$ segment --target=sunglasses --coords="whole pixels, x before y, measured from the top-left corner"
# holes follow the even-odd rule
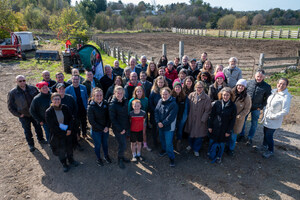
[[[26,80],[19,80],[18,82],[22,83],[20,82],[26,82]]]

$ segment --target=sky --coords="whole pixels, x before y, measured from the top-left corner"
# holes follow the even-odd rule
[[[213,7],[217,6],[218,7],[222,6],[221,7],[230,9],[231,8],[235,11],[244,11],[263,10],[268,10],[272,8],[279,8],[287,10],[287,9],[298,10],[300,9],[300,0],[204,0],[204,2],[209,3]],[[190,0],[155,0],[156,4],[164,5],[173,3],[178,2],[184,2],[188,4]],[[137,4],[142,0],[122,0],[123,4],[132,3]],[[145,3],[148,3],[152,4],[153,0],[144,0]],[[107,0],[107,2],[118,2],[118,0]],[[72,4],[74,5],[76,0],[72,0]]]

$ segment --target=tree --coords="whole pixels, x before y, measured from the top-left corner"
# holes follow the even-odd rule
[[[230,14],[231,15],[226,15],[218,20],[217,25],[218,23],[218,28],[223,29],[232,29],[234,25],[234,22],[236,18],[234,15]]]
[[[79,11],[86,20],[89,26],[91,26],[94,21],[96,14],[96,9],[97,7],[95,3],[89,0],[82,0],[79,4],[78,6],[79,10]]]
[[[244,17],[236,19],[235,19],[233,28],[237,30],[237,29],[242,30],[246,30],[248,26],[248,18],[249,17],[245,16]]]
[[[99,30],[105,31],[106,30],[109,28],[109,20],[110,20],[109,16],[105,15],[105,13],[103,12],[101,12],[97,14],[95,18],[94,24],[94,28],[95,27]]]
[[[49,29],[48,25],[49,21],[49,11],[48,11],[43,7],[42,9],[38,7],[35,7],[34,4],[29,4],[24,10],[24,19],[26,23],[29,28],[42,29]]]
[[[264,24],[265,22],[265,20],[262,14],[257,14],[253,17],[252,21],[252,25],[259,26]]]
[[[93,0],[93,4],[94,2],[96,6],[96,13],[98,13],[102,11],[105,11],[107,7],[107,1],[105,0]],[[120,2],[119,0],[119,4],[122,4],[121,0]]]

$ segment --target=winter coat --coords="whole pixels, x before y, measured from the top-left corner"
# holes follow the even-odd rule
[[[71,132],[71,135],[67,136],[67,131],[62,130],[59,127],[59,123],[56,116],[55,110],[52,105],[51,107],[48,108],[45,113],[46,122],[48,125],[50,132],[50,145],[54,154],[56,154],[58,148],[65,148],[68,145],[66,144],[65,143],[66,146],[64,147],[59,146],[63,143],[60,142],[60,140],[66,139],[66,137],[72,137],[73,132]],[[67,106],[63,105],[61,105],[61,109],[64,116],[64,123],[62,124],[68,125],[68,126],[67,130],[72,130],[73,126],[73,122],[71,114],[68,109]],[[65,140],[68,141],[70,140]]]
[[[113,97],[111,102],[109,104],[109,112],[110,120],[112,123],[112,127],[113,131],[119,133],[123,131],[123,130],[128,131],[130,127],[128,112],[128,103],[127,99],[124,98],[121,103],[116,99],[118,98]]]
[[[270,96],[271,92],[271,86],[264,81],[257,83],[256,80],[251,80],[247,82],[247,92],[250,96],[252,100],[252,104],[251,111],[256,110],[259,108],[261,110],[266,106],[268,97]]]
[[[92,96],[91,95],[92,89],[92,85],[91,81],[87,80],[85,80],[82,84],[86,86],[88,97]],[[93,79],[95,83],[95,87],[101,88],[102,90],[102,86],[99,80],[95,78],[93,78]]]
[[[81,98],[83,102],[84,108],[87,109],[88,97],[87,90],[85,86],[80,84],[80,86],[79,84],[81,94]],[[73,84],[67,87],[65,92],[66,94],[70,94],[74,99],[76,102],[77,104],[77,98]]]
[[[156,107],[156,106],[161,98],[161,97],[160,93],[155,93],[153,90],[150,94],[149,101],[149,108],[150,112],[154,112],[154,111]]]
[[[226,142],[230,136],[228,137],[225,136],[225,133],[231,134],[235,123],[236,115],[236,106],[233,102],[229,100],[229,102],[225,104],[224,108],[222,109],[223,100],[219,100],[214,103],[214,104],[208,120],[208,128],[212,128],[212,133],[210,134],[210,138],[214,140],[216,142]]]
[[[182,64],[180,64],[176,70],[177,70],[178,73],[178,75],[181,69],[185,69],[188,70],[190,66],[188,62],[186,65]]]
[[[228,83],[228,87],[233,88],[236,84],[239,79],[242,79],[242,72],[237,66],[232,69],[232,68],[228,66],[229,67],[224,68],[223,72],[225,76],[227,79]]]
[[[148,81],[152,83],[153,83],[156,78],[158,77],[153,75],[155,74],[153,72],[149,75],[151,76],[147,76],[147,81]]]
[[[32,102],[31,103],[30,109],[30,113],[35,120],[40,124],[40,122],[46,123],[45,116],[46,111],[50,106],[51,100],[51,96],[50,92],[46,94],[42,93],[40,93],[36,96],[34,98]]]
[[[38,91],[34,86],[26,85],[26,88],[24,92],[20,87],[17,86],[8,93],[7,101],[8,109],[14,116],[19,117],[23,114],[24,116],[29,117],[31,116],[29,111],[30,105],[33,99],[38,93]],[[28,102],[26,101],[25,92],[27,92],[30,97],[30,102]]]
[[[178,109],[178,107],[175,98],[171,96],[168,100],[164,101],[161,98],[159,101],[156,107],[154,112],[155,116],[155,121],[157,125],[160,121],[163,125],[163,128],[160,128],[160,130],[165,131],[175,131],[176,124],[176,120]]]
[[[135,85],[134,85],[129,81],[125,86],[124,88],[125,92],[125,96],[127,99],[131,99],[133,95],[134,89],[138,86],[142,86],[140,82],[136,82],[138,83]]]
[[[218,100],[218,93],[226,86],[225,82],[221,88],[218,88],[217,83],[216,85],[216,81],[214,84],[212,84],[209,86],[208,95],[210,98],[212,102],[213,102],[217,100]]]
[[[61,104],[63,104],[67,106],[68,107],[71,114],[73,118],[76,118],[78,113],[78,106],[75,101],[73,97],[71,95],[67,94],[66,95],[65,93],[64,98],[61,99]]]
[[[189,101],[189,112],[188,117],[185,128],[185,132],[189,133],[190,138],[194,138],[205,137],[207,134],[207,123],[209,115],[211,111],[211,101],[209,97],[203,91],[200,95],[200,97],[198,101],[197,98],[197,94],[196,92],[192,92],[188,97]]]
[[[189,110],[189,100],[187,96],[183,101],[178,101],[178,100],[176,97],[176,102],[178,106],[177,121],[181,121],[183,117],[184,114],[186,114],[186,116]]]
[[[100,79],[100,83],[101,83],[104,95],[105,95],[109,87],[114,84],[114,80],[115,76],[114,74],[112,75],[113,79],[111,79],[106,75],[105,75]]]
[[[242,130],[245,120],[246,115],[250,112],[251,106],[252,105],[251,101],[251,97],[247,94],[246,98],[242,102],[240,99],[236,99],[234,103],[235,103],[237,111],[237,113],[235,123],[233,130],[235,134],[239,134]],[[235,96],[232,98],[235,99]]]
[[[145,95],[148,99],[149,98],[152,86],[152,83],[146,80],[144,83],[142,81],[141,83],[145,93]]]
[[[146,63],[144,67],[143,67],[141,63],[136,66],[139,67],[141,70],[142,71],[146,72],[147,70],[148,64]]]
[[[113,85],[109,87],[105,95],[105,100],[109,102],[111,99],[114,93],[114,89],[115,85],[114,83]]]
[[[119,67],[117,68],[113,68],[113,74],[115,74],[117,76],[121,76],[122,78],[124,71],[125,70]]]
[[[166,71],[165,76],[166,77],[172,81],[172,82],[176,79],[178,78],[178,74],[176,70],[174,69],[171,71],[169,71],[169,70],[166,66],[165,73]]]
[[[48,83],[48,87],[50,88],[50,91],[55,84],[56,86],[56,81],[55,81],[51,79],[49,81],[45,81],[44,79],[41,81],[44,81]]]
[[[148,98],[146,97],[138,100],[142,101],[141,102],[141,110],[145,111],[147,114],[148,108]],[[136,99],[135,98],[131,98],[129,101],[128,106],[128,113],[133,110],[132,105],[132,101]]]
[[[192,70],[190,66],[188,70],[187,69],[187,74],[188,76],[192,76],[194,79],[195,80],[196,80],[198,75],[200,72],[200,71],[197,66],[195,69],[196,70]]]
[[[272,93],[268,98],[266,107],[264,111],[264,116],[262,120],[264,126],[271,129],[278,129],[282,125],[283,117],[289,113],[289,111],[292,97],[289,93],[287,88],[283,92],[279,92],[275,89],[271,91],[273,92]]]
[[[106,100],[103,100],[101,104],[101,105],[93,101],[91,101],[88,107],[87,112],[88,120],[92,127],[92,130],[98,132],[103,132],[105,127],[110,127],[109,112],[108,108],[108,104]]]

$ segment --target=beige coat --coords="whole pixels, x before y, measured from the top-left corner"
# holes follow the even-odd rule
[[[252,105],[251,98],[247,93],[247,96],[244,101],[238,100],[235,102],[237,110],[237,115],[234,127],[234,129],[233,129],[235,134],[239,134],[242,130],[245,120],[246,115],[250,112],[251,107]],[[236,97],[232,98],[235,99],[235,98]]]
[[[189,136],[193,138],[204,137],[207,135],[208,128],[207,127],[207,122],[209,115],[211,111],[211,101],[207,94],[205,94],[204,90],[200,95],[200,97],[198,101],[196,92],[192,92],[188,97],[189,101],[189,112],[187,121],[185,129],[185,132],[189,133]]]

